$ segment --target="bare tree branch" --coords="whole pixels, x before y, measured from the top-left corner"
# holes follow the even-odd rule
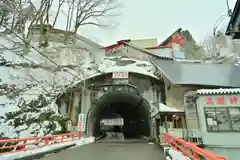
[[[56,14],[53,22],[52,27],[54,27],[58,18],[61,8],[65,1],[66,0],[59,0],[58,3],[59,1],[58,5],[57,12]]]
[[[76,9],[77,10],[76,14],[74,32],[76,33],[80,26],[87,25],[91,25],[100,26],[98,27],[105,26],[98,22],[101,18],[109,16],[118,16],[118,14],[113,14],[113,10],[114,12],[120,5],[117,0],[77,0],[77,4]]]
[[[216,45],[215,43],[215,46],[211,38],[212,37],[206,37],[204,41],[202,41],[201,45],[205,51],[205,56],[208,57],[216,57],[218,54],[219,50]]]

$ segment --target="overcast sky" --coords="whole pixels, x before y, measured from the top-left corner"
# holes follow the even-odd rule
[[[118,24],[116,28],[105,30],[94,29],[89,26],[82,31],[84,35],[93,39],[99,43],[103,45],[109,45],[114,43],[119,40],[124,39],[156,38],[160,41],[165,39],[169,35],[173,32],[180,27],[187,29],[191,32],[193,36],[197,41],[201,41],[205,36],[212,34],[212,29],[218,18],[223,14],[227,12],[226,0],[160,0],[125,0],[124,5],[121,12],[125,14],[117,18]],[[232,9],[235,4],[236,0],[229,0],[229,4]]]

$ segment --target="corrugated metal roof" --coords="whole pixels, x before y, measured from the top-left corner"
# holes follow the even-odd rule
[[[233,64],[205,64],[197,63],[183,62],[179,62],[171,60],[164,60],[156,59],[156,58],[151,60],[152,63],[158,68],[160,72],[166,76],[173,84],[191,84],[215,86],[232,87],[240,87],[240,67],[232,65]]]
[[[197,90],[197,94],[203,95],[206,94],[239,94],[240,92],[240,88],[225,89],[221,89],[223,88],[219,89],[203,89]]]

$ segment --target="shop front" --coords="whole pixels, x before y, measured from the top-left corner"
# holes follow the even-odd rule
[[[240,151],[240,89],[218,89],[213,90],[207,89],[209,90],[203,89],[205,90],[198,90],[197,109],[198,111],[200,128],[202,135],[202,140],[204,145],[206,149],[218,155],[224,156],[232,160],[239,159],[238,154]]]

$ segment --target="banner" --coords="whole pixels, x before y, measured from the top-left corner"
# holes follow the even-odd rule
[[[83,113],[82,113],[78,115],[78,127],[79,131],[83,131],[83,133],[86,129],[86,123],[87,115]]]

